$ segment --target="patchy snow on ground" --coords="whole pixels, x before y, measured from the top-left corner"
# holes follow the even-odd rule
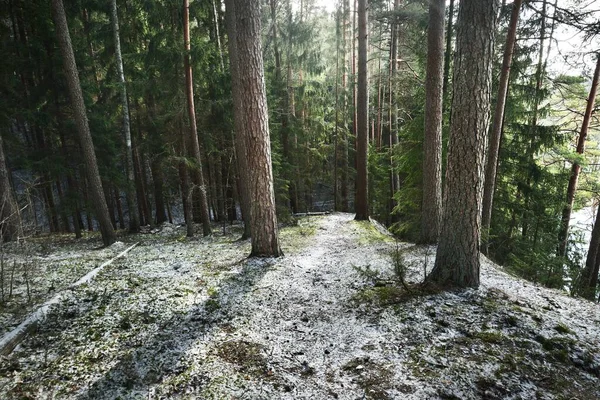
[[[140,242],[127,256],[106,267],[88,284],[64,291],[64,301],[47,315],[46,320],[9,356],[0,359],[0,398],[35,398],[112,399],[116,398],[247,399],[559,399],[563,398],[600,399],[600,306],[510,276],[483,258],[481,289],[440,293],[415,286],[432,267],[436,248],[398,243],[377,224],[353,221],[350,213],[300,219],[298,226],[283,228],[280,235],[285,257],[274,259],[245,259],[250,250],[248,241],[237,241],[238,230],[219,232],[208,238],[186,239],[181,227],[127,237],[127,241]],[[81,275],[115,255],[107,249],[106,259],[89,261]],[[410,292],[398,281],[394,270],[405,269]],[[68,259],[69,246],[63,253],[56,248],[54,259]]]

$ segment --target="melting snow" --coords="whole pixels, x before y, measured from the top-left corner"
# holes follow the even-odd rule
[[[418,283],[434,261],[436,248],[397,244],[381,227],[353,221],[349,213],[301,219],[299,226],[282,229],[284,257],[276,259],[245,259],[250,243],[235,241],[235,233],[187,241],[182,228],[171,226],[161,235],[138,235],[130,239],[142,242],[124,258],[107,267],[87,284],[69,291],[43,324],[8,357],[0,359],[0,393],[2,398],[85,398],[316,399],[413,399],[458,398],[463,399],[600,398],[600,307],[592,303],[567,297],[564,293],[540,287],[513,277],[483,258],[481,289],[409,296],[395,280],[390,253],[399,246],[409,282]],[[43,262],[71,259],[69,251],[57,250]]]

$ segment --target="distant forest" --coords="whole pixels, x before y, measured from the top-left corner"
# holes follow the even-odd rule
[[[480,252],[527,279],[596,300],[600,259],[600,217],[589,235],[572,227],[573,213],[581,209],[600,210],[600,134],[596,100],[600,66],[600,8],[591,0],[449,0],[322,1],[308,0],[145,0],[80,1],[1,0],[0,15],[0,234],[3,243],[46,233],[101,237],[107,247],[121,234],[140,231],[140,226],[186,223],[188,236],[209,235],[216,225],[244,220],[244,238],[251,238],[253,256],[281,256],[277,226],[292,223],[298,214],[329,211],[356,212],[356,219],[377,219],[401,239],[422,244],[438,243],[436,264],[428,280],[445,286],[478,287]]]

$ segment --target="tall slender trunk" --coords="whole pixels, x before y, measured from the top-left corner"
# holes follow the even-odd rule
[[[367,74],[367,48],[368,42],[367,23],[368,19],[367,14],[367,0],[358,0],[358,67],[357,102],[357,172],[355,209],[356,211],[355,220],[369,220],[368,189],[368,170],[367,166],[368,150],[368,108],[369,104]]]
[[[190,185],[189,171],[185,161],[180,161],[178,168],[180,180],[181,188],[183,212],[184,212],[184,219],[186,226],[186,237],[193,237],[194,233],[194,229],[192,195]],[[188,135],[183,128],[183,123],[180,118],[179,124],[180,126],[180,136],[179,151],[181,157],[185,157],[188,152],[186,148],[188,140],[187,139]]]
[[[122,203],[119,191],[115,184],[114,186],[113,184],[113,190],[115,205],[119,221],[119,228],[121,229],[125,229],[125,223],[123,210]]]
[[[534,151],[538,135],[537,128],[540,104],[542,100],[542,88],[546,67],[544,61],[544,43],[546,39],[547,19],[547,0],[543,0],[542,6],[539,45],[538,61],[535,76],[535,88],[530,127],[530,141],[527,153],[528,160],[531,165],[535,164]],[[524,210],[522,220],[522,237],[526,239],[528,232],[529,226],[530,198],[531,189],[524,192]],[[530,188],[532,178],[530,172],[526,179],[526,187]],[[551,34],[548,42],[551,42]],[[532,169],[528,167],[529,171]]]
[[[559,243],[557,255],[563,257],[567,254],[568,237],[571,213],[573,207],[578,180],[581,168],[579,162],[575,161],[572,166],[566,196],[566,203],[562,213],[561,226],[559,233]],[[576,151],[579,155],[584,154],[585,144],[592,115],[594,111],[595,100],[600,76],[600,53],[598,53],[595,70],[584,116],[578,140]]]
[[[184,16],[184,45],[185,49],[184,62],[186,85],[187,108],[190,126],[190,144],[191,156],[195,159],[196,163],[194,172],[197,188],[196,188],[200,204],[200,211],[204,237],[212,233],[210,222],[210,216],[208,206],[207,195],[202,168],[202,160],[199,143],[198,136],[195,112],[192,68],[190,60],[190,54],[191,48],[190,41],[189,18],[189,0],[184,0],[183,10]]]
[[[265,82],[261,38],[260,0],[235,0],[232,12],[235,17],[235,24],[237,51],[237,60],[243,68],[238,69],[239,81],[239,94],[241,98],[241,113],[234,118],[241,118],[245,129],[243,137],[245,141],[247,153],[247,163],[251,201],[251,210],[250,214],[252,237],[252,247],[251,256],[259,256],[276,257],[282,254],[279,243],[273,184],[273,174],[272,169]]]
[[[131,134],[129,110],[126,85],[121,51],[118,16],[116,0],[111,0],[112,19],[115,47],[116,62],[119,81],[121,88],[121,101],[123,117],[123,133],[126,147],[125,154],[126,185],[125,189],[127,209],[129,214],[129,232],[138,232],[140,228],[140,223],[136,201],[134,193],[135,189],[135,182],[133,168],[133,160]]]
[[[63,59],[64,71],[75,117],[80,146],[83,153],[84,168],[86,173],[96,216],[99,222],[101,232],[104,245],[108,246],[116,241],[116,236],[108,214],[108,209],[103,195],[102,186],[90,131],[76,64],[62,0],[52,0],[52,10],[53,18],[60,49]]]
[[[338,171],[339,167],[338,156],[339,120],[339,76],[340,36],[340,11],[339,6],[336,10],[336,56],[335,79],[335,117],[334,140],[334,159],[333,164],[334,168],[333,177],[334,212],[339,210],[338,185]]]
[[[343,117],[346,122],[342,131],[342,137],[341,162],[342,166],[341,170],[340,183],[341,211],[345,212],[349,212],[349,153],[348,149],[349,143],[349,126],[354,127],[354,119],[348,117],[348,71],[353,71],[353,68],[348,68],[348,64],[346,60],[347,55],[346,50],[348,42],[353,46],[353,35],[347,35],[348,25],[352,26],[347,19],[349,17],[350,9],[349,0],[343,0],[343,28],[342,32],[343,52],[342,58],[344,67],[342,74],[343,110]],[[350,60],[351,52],[347,52]]]
[[[423,175],[423,185],[421,241],[425,243],[433,243],[437,241],[442,207],[442,130],[443,108],[443,63],[444,41],[444,20],[445,0],[430,0],[429,5],[428,45],[427,57],[425,123]]]
[[[397,107],[395,103],[394,78],[397,70],[397,66],[399,33],[399,26],[395,19],[392,23],[391,32],[389,76],[388,98],[389,106],[388,114],[389,136],[390,188],[390,213],[392,222],[396,222],[399,218],[392,213],[397,204],[394,195],[400,188],[400,182],[399,175],[396,169],[393,156],[394,149],[398,143],[397,122],[397,117],[396,113]],[[400,4],[400,0],[394,0],[394,11],[398,10]]]
[[[215,32],[217,47],[218,48],[221,71],[225,71],[224,63],[224,59],[221,41],[220,27],[219,14],[217,8],[216,2],[219,1],[219,9],[221,6],[221,0],[212,0],[213,12],[214,21],[215,27]]]
[[[245,127],[242,119],[234,116],[234,129],[235,133],[234,146],[237,170],[239,177],[240,205],[244,222],[244,231],[241,239],[246,239],[251,237],[251,213],[248,168],[246,148],[244,133]],[[242,100],[240,90],[239,62],[237,56],[237,34],[235,16],[235,7],[234,0],[225,0],[226,8],[226,22],[229,40],[228,41],[232,87],[232,94],[234,115],[241,115],[242,111]]]
[[[155,220],[156,224],[160,225],[167,221],[167,217],[165,209],[164,190],[164,181],[162,169],[161,157],[156,155],[152,158],[150,166],[152,177],[154,191],[155,213]]]
[[[516,38],[517,27],[522,0],[514,0],[508,31],[504,52],[501,72],[492,128],[487,155],[482,212],[482,231],[484,239],[483,252],[488,255],[489,237],[489,231],[490,227],[494,194],[499,151],[501,141],[505,107],[508,93],[510,71]]]
[[[444,108],[449,108],[450,104],[448,104],[448,92],[450,72],[452,56],[453,23],[454,9],[455,0],[450,0],[448,11],[448,22],[446,32],[446,45],[444,57],[444,65],[443,92],[443,96]]]

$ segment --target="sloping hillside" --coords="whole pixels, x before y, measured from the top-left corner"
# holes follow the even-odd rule
[[[447,293],[408,293],[395,277],[392,254],[399,251],[409,282],[419,282],[435,258],[435,248],[398,244],[379,226],[353,221],[350,213],[300,219],[299,225],[281,230],[285,258],[248,261],[249,243],[234,241],[238,233],[216,234],[211,238],[186,240],[182,229],[171,227],[166,232],[127,237],[128,241],[142,242],[125,257],[106,267],[91,283],[64,291],[64,301],[50,312],[45,321],[10,356],[0,359],[0,398],[46,398],[109,399],[118,398],[279,399],[463,399],[600,398],[600,307],[515,278],[484,260],[481,289]],[[35,255],[40,265],[80,252],[80,264],[95,251],[65,243]],[[53,264],[56,275],[67,276],[68,263]],[[2,320],[15,325],[19,318],[3,309]],[[81,269],[87,271],[96,265],[97,259]]]

